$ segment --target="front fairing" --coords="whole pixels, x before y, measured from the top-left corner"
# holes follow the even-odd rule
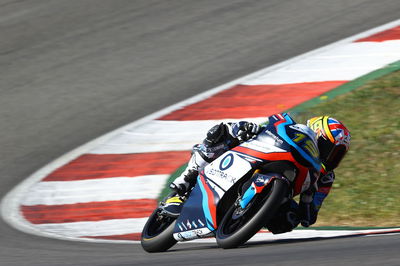
[[[319,153],[318,148],[316,144],[315,137],[315,133],[311,129],[306,126],[301,124],[298,124],[286,113],[271,116],[267,125],[266,128],[276,135],[288,145],[290,146],[290,150],[297,162],[311,170],[315,171],[320,172],[322,167],[321,162],[319,158]]]
[[[238,153],[229,151],[224,154],[205,167],[204,171],[199,174],[196,185],[191,192],[190,196],[185,203],[183,207],[180,215],[177,219],[174,231],[174,238],[179,241],[182,241],[211,236],[217,227],[217,206],[220,200],[223,196],[235,183],[252,170],[253,167],[251,163]]]

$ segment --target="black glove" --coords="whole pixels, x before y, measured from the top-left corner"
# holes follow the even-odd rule
[[[246,141],[250,139],[256,135],[261,131],[261,127],[255,123],[249,122],[239,122],[239,130],[237,134],[240,141]]]

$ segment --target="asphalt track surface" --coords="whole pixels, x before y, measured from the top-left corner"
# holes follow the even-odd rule
[[[38,0],[32,1],[0,0],[0,183],[0,196],[4,196],[10,189],[32,173],[52,160],[98,136],[179,101],[257,70],[327,44],[399,18],[400,4],[399,0],[341,0],[331,1],[309,0],[283,1],[279,0],[257,1],[222,0],[216,1],[166,1],[160,0],[124,1]],[[49,239],[21,233],[0,221],[0,265],[188,265],[306,265],[310,264],[319,265],[400,265],[400,235],[344,238],[309,241],[304,240],[273,243],[259,242],[234,250],[216,249],[214,244],[180,244],[165,254],[146,254],[139,245],[90,244]]]

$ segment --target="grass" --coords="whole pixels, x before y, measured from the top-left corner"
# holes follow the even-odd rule
[[[323,205],[316,225],[359,226],[400,226],[400,220],[400,128],[400,72],[395,72],[381,78],[367,83],[354,91],[306,110],[296,116],[298,122],[304,121],[309,117],[319,115],[330,115],[342,121],[350,131],[352,136],[350,149],[347,155],[335,172],[336,180],[330,194]]]

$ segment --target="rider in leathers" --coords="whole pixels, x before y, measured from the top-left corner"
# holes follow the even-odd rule
[[[289,232],[300,223],[306,227],[310,226],[316,222],[318,212],[321,206],[323,201],[327,196],[334,181],[335,177],[333,170],[344,156],[349,147],[350,140],[350,136],[349,132],[342,123],[328,116],[323,116],[310,119],[307,124],[316,133],[323,167],[318,179],[305,191],[300,196],[300,203],[298,204],[293,200],[282,206],[276,216],[267,224],[267,228],[274,234]],[[170,188],[174,190],[178,195],[182,195],[191,190],[194,186],[199,172],[207,165],[225,152],[257,135],[263,128],[253,122],[241,121],[234,123],[221,123],[211,128],[207,133],[206,137],[201,144],[198,144],[193,147],[192,154],[187,166],[183,173],[170,184]],[[177,196],[175,199],[170,201],[175,208],[169,208],[179,212],[182,204]],[[332,132],[332,129],[339,127],[339,132]]]

